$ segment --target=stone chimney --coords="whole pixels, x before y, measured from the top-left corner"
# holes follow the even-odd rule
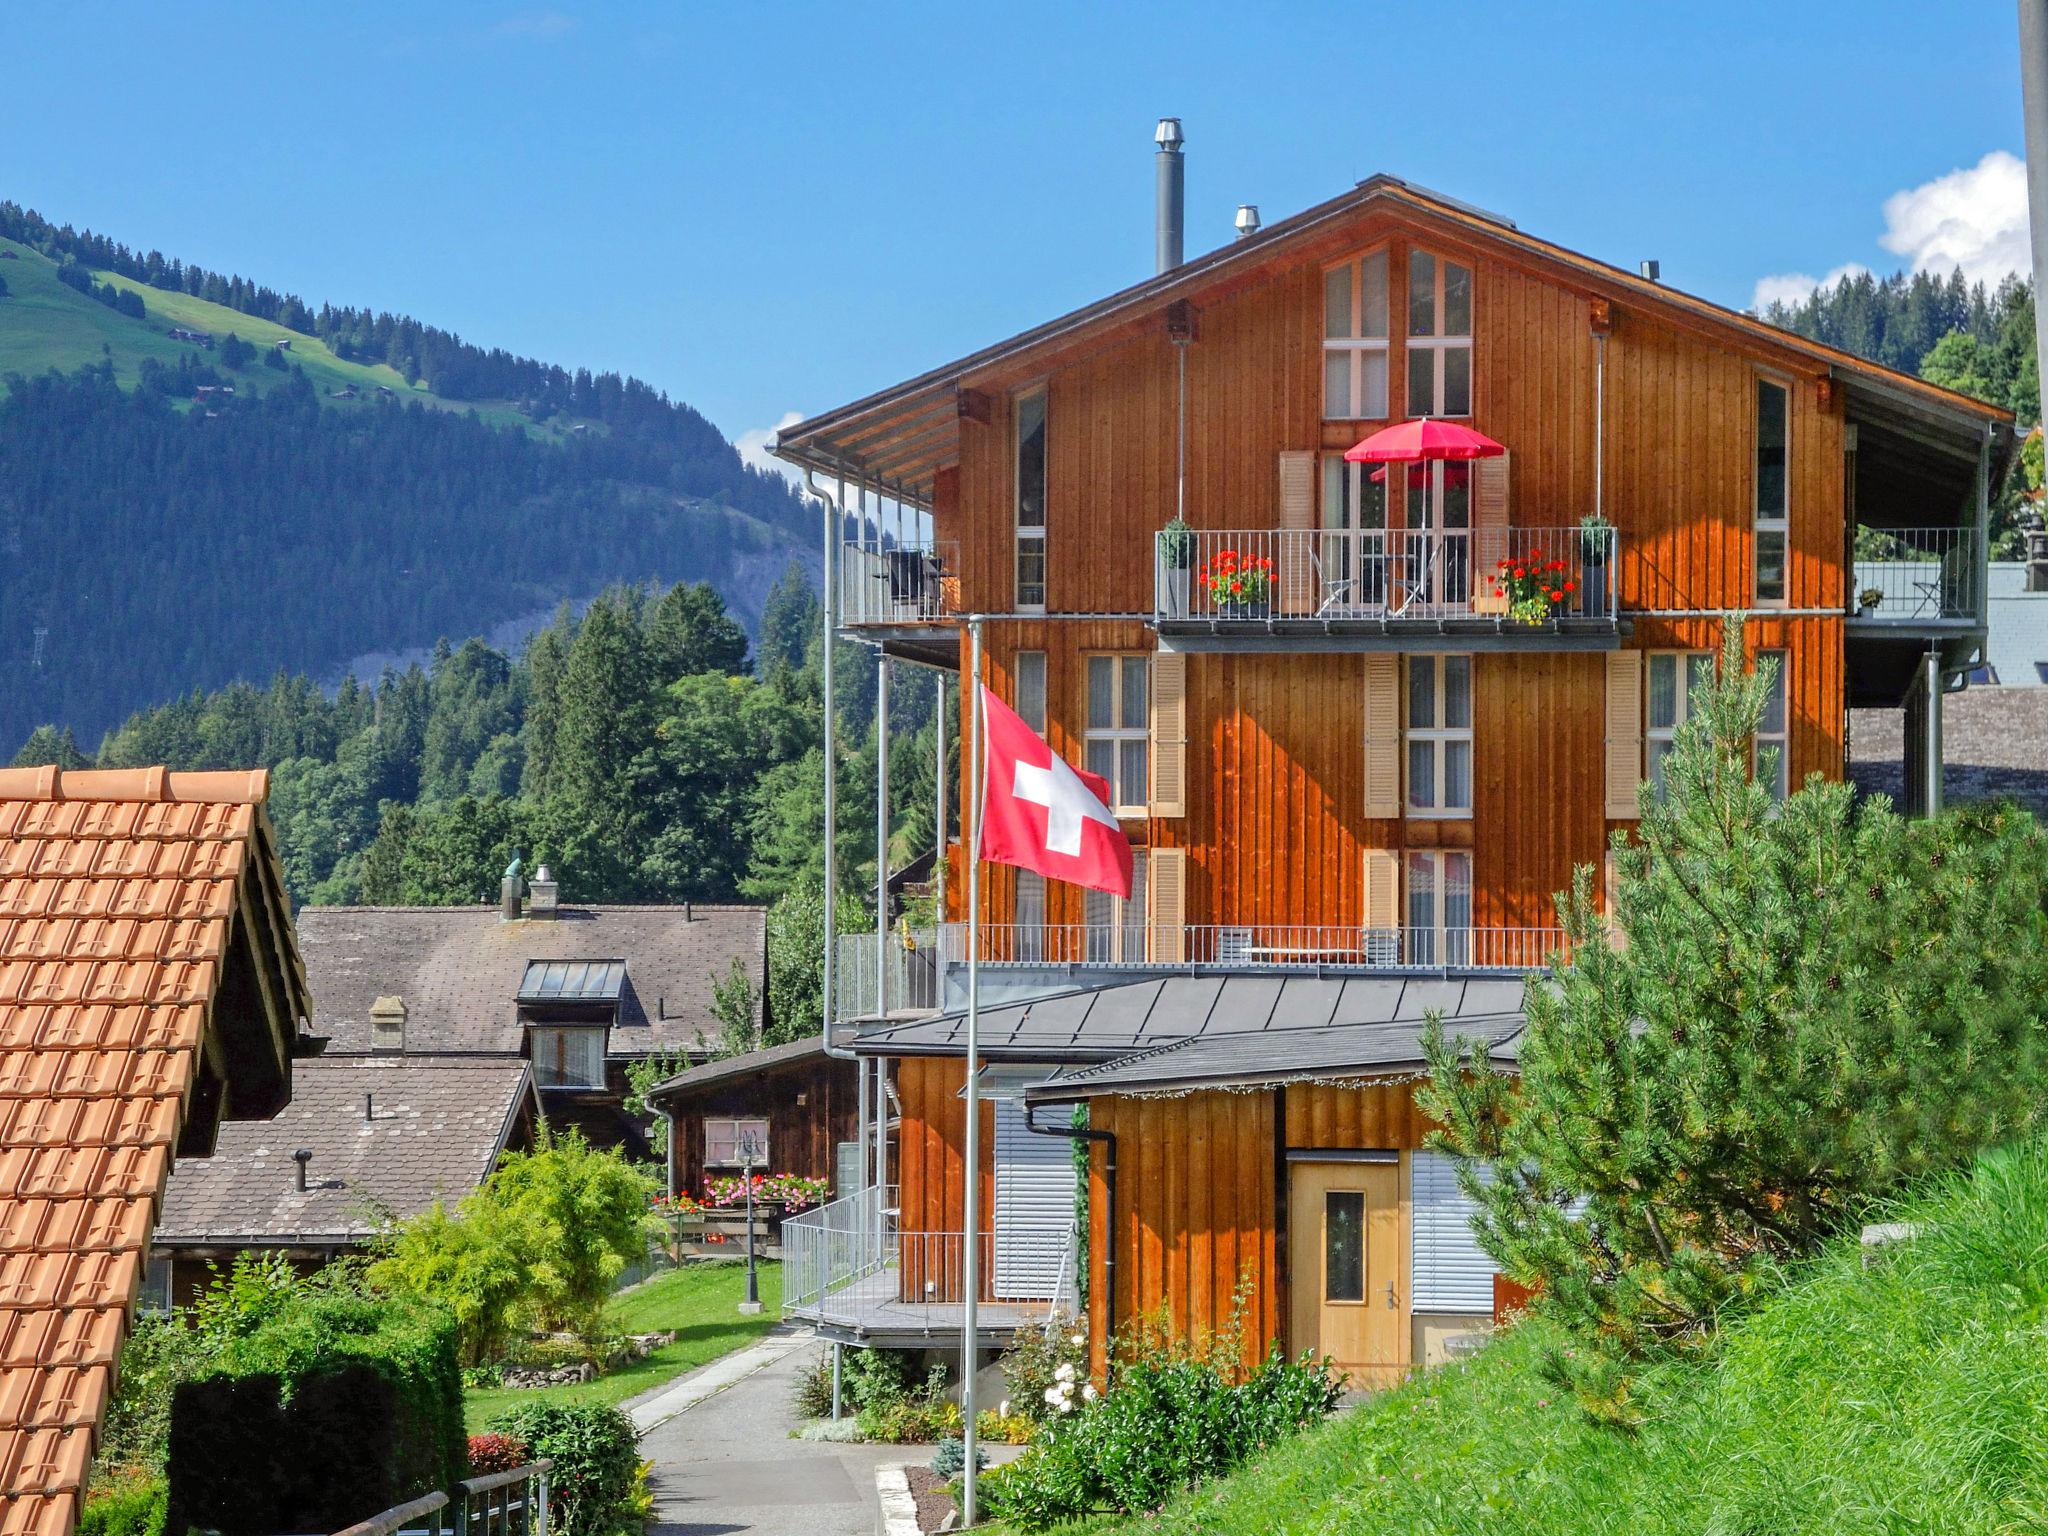
[[[528,887],[527,917],[536,920],[549,920],[558,917],[558,884],[547,865],[543,864],[537,870]]]
[[[405,1048],[405,1030],[409,1010],[400,996],[381,996],[374,1001],[370,1010],[371,1048],[374,1053],[402,1053]]]

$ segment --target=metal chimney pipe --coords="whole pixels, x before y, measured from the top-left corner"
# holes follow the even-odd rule
[[[374,1108],[374,1094],[366,1091],[364,1098],[364,1118],[366,1122],[374,1121],[375,1117]]]
[[[1163,274],[1181,265],[1184,258],[1184,210],[1185,182],[1184,141],[1179,118],[1160,118],[1155,131],[1156,161],[1156,273]]]
[[[1258,206],[1253,204],[1240,204],[1233,222],[1239,239],[1249,238],[1257,233],[1262,226]]]
[[[2025,151],[2032,264],[2036,298],[2035,307],[2039,366],[2048,370],[2048,303],[2041,302],[2040,277],[2048,271],[2048,0],[2018,0],[2023,104],[2023,146]]]
[[[1654,283],[1661,281],[1661,270],[1660,261],[1653,259],[1644,259],[1639,264],[1639,273],[1642,278]]]
[[[296,1167],[296,1186],[298,1191],[303,1192],[308,1191],[308,1167],[313,1156],[311,1149],[300,1148],[292,1154]]]

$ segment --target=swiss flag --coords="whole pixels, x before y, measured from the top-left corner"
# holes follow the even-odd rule
[[[1134,864],[1131,847],[1109,805],[1109,784],[1100,776],[1073,768],[983,684],[980,690],[985,726],[985,774],[980,857],[1035,871],[1042,875],[1129,898]]]

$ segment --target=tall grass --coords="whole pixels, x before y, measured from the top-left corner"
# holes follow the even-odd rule
[[[1267,1460],[1133,1525],[1147,1532],[1306,1536],[1310,1533],[1504,1533],[1570,1536],[1775,1536],[2048,1532],[2048,1145],[2005,1151],[1901,1204],[1895,1218],[1923,1223],[1921,1237],[1884,1251],[1868,1268],[1856,1243],[1845,1242],[1799,1273],[1701,1359],[1652,1371],[1639,1385],[1644,1427],[1632,1434],[1592,1425],[1543,1379],[1541,1357],[1568,1342],[1539,1324],[1518,1328],[1464,1364],[1438,1371],[1282,1448]]]

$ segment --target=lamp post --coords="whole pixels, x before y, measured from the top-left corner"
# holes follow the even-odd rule
[[[741,1133],[738,1146],[746,1195],[746,1280],[745,1297],[738,1305],[738,1312],[743,1315],[756,1315],[762,1311],[757,1282],[755,1241],[754,1170],[760,1151],[758,1138],[752,1130]]]

